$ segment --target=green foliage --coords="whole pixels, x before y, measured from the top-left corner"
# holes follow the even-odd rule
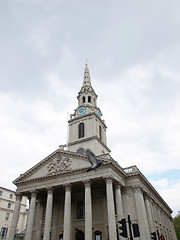
[[[177,237],[178,240],[180,240],[180,216],[176,217],[175,217],[173,221],[173,222],[175,229]]]

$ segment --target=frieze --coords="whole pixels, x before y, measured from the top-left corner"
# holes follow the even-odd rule
[[[72,160],[68,157],[63,156],[59,154],[57,154],[55,159],[52,160],[47,167],[48,173],[48,175],[52,175],[58,173],[63,173],[71,170],[72,168]]]

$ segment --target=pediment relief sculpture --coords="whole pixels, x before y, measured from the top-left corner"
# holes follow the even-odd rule
[[[66,172],[72,170],[72,160],[68,157],[63,156],[59,155],[57,155],[57,157],[50,162],[47,167],[48,173],[48,175],[52,175],[53,174]]]

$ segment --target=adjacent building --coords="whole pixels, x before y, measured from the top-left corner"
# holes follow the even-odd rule
[[[128,237],[136,237],[137,240],[151,240],[151,233],[162,235],[169,240],[176,240],[176,238],[171,216],[172,210],[136,166],[131,166],[127,168],[122,168],[117,161],[112,158],[110,154],[110,150],[107,145],[106,134],[107,127],[103,119],[101,110],[97,104],[97,95],[92,87],[89,70],[86,63],[84,72],[83,83],[77,97],[78,101],[77,107],[70,116],[69,125],[69,140],[66,146],[62,145],[56,150],[48,156],[26,172],[18,177],[14,182],[17,187],[16,194],[17,198],[15,207],[16,211],[13,218],[13,222],[10,233],[9,240],[13,240],[14,235],[17,227],[18,218],[22,196],[27,196],[30,200],[30,205],[25,236],[25,240],[59,240],[119,240],[126,239],[120,235],[119,221],[124,219]],[[95,170],[87,172],[91,165],[85,153],[87,148],[93,151],[102,165]]]
[[[16,192],[13,191],[2,187],[0,187],[0,239],[8,239],[10,229],[12,221],[15,206],[16,198]],[[24,196],[22,199],[20,206],[19,212],[19,216],[15,231],[15,233],[18,233],[24,231],[27,217],[27,210],[26,212],[27,204],[27,197]]]

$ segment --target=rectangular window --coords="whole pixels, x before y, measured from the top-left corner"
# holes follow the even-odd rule
[[[3,227],[1,228],[1,232],[0,236],[1,238],[5,238],[7,234],[8,228],[7,227]]]
[[[101,240],[100,236],[101,237],[100,235],[96,235],[96,240]]]
[[[10,209],[11,207],[11,202],[10,204],[9,202],[7,207]]]
[[[6,219],[6,222],[9,218],[10,213],[6,213],[5,221]]]
[[[9,198],[10,197],[11,200],[13,198],[13,194],[10,194]]]
[[[3,191],[0,191],[0,196],[2,196]]]
[[[99,137],[101,141],[102,139],[102,132],[100,124],[99,126]]]

